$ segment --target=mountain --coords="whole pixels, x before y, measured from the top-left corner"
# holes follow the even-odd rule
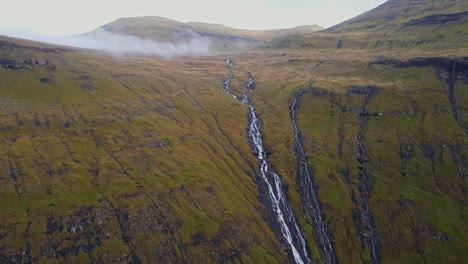
[[[439,49],[466,48],[468,41],[468,4],[462,0],[433,1],[429,0],[390,0],[378,7],[349,20],[315,34],[308,34],[280,37],[273,42],[276,47],[312,48],[317,47],[325,47],[362,49],[377,48],[385,49],[397,48]]]
[[[391,0],[386,2],[378,7],[349,20],[332,27],[327,31],[337,32],[371,30],[375,29],[384,30],[398,29],[404,26],[414,25],[418,24],[433,25],[442,25],[445,27],[454,24],[459,24],[466,23],[466,12],[468,12],[468,2],[457,0],[436,1],[426,0]]]
[[[177,41],[182,38],[191,33],[203,35],[228,36],[254,39],[260,41],[267,41],[279,36],[291,34],[315,32],[324,28],[316,25],[312,26],[299,26],[294,28],[288,29],[254,30],[246,30],[230,28],[220,24],[215,24],[196,22],[191,22],[185,23],[165,18],[152,16],[153,17],[137,17],[121,18],[103,26],[101,28],[113,33],[137,36],[147,38],[156,38],[162,41]]]
[[[468,243],[466,178],[468,165],[468,51],[463,43],[440,42],[420,45],[386,44],[378,47],[358,45],[359,37],[378,33],[378,27],[399,28],[397,24],[387,26],[369,22],[375,29],[338,32],[342,26],[309,35],[300,34],[272,40],[271,45],[228,56],[190,56],[167,58],[140,55],[114,56],[97,51],[47,44],[0,36],[0,218],[0,263],[466,263]],[[396,17],[401,25],[418,18],[415,10],[409,20]],[[289,45],[275,46],[280,39],[289,41]],[[387,40],[396,40],[396,30]],[[177,22],[169,22],[174,33]],[[423,13],[422,18],[440,13]],[[212,25],[211,33],[222,26]]]
[[[111,33],[125,35],[137,36],[142,38],[174,43],[187,42],[194,39],[202,39],[210,42],[213,49],[221,52],[230,51],[241,51],[253,48],[266,43],[274,38],[290,35],[314,32],[324,28],[316,25],[312,26],[301,26],[289,29],[259,30],[244,30],[227,27],[225,25],[194,22],[185,23],[165,18],[157,17],[131,17],[129,18],[122,18],[100,27],[97,31],[104,30]],[[96,33],[96,31],[88,33],[91,34]]]

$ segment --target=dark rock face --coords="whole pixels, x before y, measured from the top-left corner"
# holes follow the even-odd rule
[[[162,148],[167,146],[171,143],[168,141],[155,141],[157,142],[153,142],[145,144],[140,144],[141,147],[158,148]]]
[[[18,59],[14,60],[10,59],[0,59],[0,66],[6,69],[11,69],[15,70],[24,69],[31,69],[36,65],[42,66],[47,64],[48,62],[45,60],[40,59],[38,60],[32,58],[30,59]]]
[[[8,50],[11,49],[25,48],[25,49],[43,52],[46,53],[60,53],[65,52],[72,51],[72,49],[58,48],[49,48],[30,46],[26,46],[15,43],[8,41],[4,41],[0,40],[0,49]]]
[[[47,76],[43,77],[42,76],[39,80],[40,82],[45,83],[49,82],[50,80],[51,79]]]
[[[468,22],[468,11],[464,12],[463,12],[451,14],[437,14],[431,15],[417,19],[412,20],[403,24],[402,28],[413,26],[426,25],[438,25],[455,24],[459,24]]]
[[[347,92],[347,95],[355,94],[362,95],[366,95],[367,98],[371,96],[376,95],[378,92],[379,88],[374,86],[369,85],[365,86],[360,85],[356,85],[349,88]],[[367,105],[367,102],[366,103]]]
[[[0,64],[3,68],[10,69],[18,69],[20,68],[19,64],[18,66],[16,60],[0,60]]]
[[[330,91],[323,88],[317,87],[312,87],[307,90],[307,92],[308,92],[315,96],[319,96],[326,95],[330,94]]]
[[[194,33],[185,31],[181,31],[176,33],[179,37],[190,39],[204,38],[207,39],[218,40],[220,41],[225,40],[242,42],[251,43],[263,43],[253,38],[239,36],[225,35],[217,34],[206,32],[198,32]]]
[[[377,60],[370,62],[369,65],[377,64],[384,65],[392,65],[396,67],[421,67],[432,66],[440,69],[451,70],[455,71],[459,75],[463,76],[464,79],[468,79],[468,57],[451,58],[443,57],[418,57],[412,58],[406,61],[399,60],[395,59],[388,59],[383,57],[381,58],[377,58]]]
[[[196,245],[195,246],[200,244],[208,242],[208,240],[206,236],[201,232],[197,232],[193,235],[192,240],[192,245]]]
[[[337,44],[337,48],[342,48],[344,43],[344,39],[340,39]]]
[[[401,143],[400,145],[400,149],[399,154],[401,162],[401,174],[402,176],[406,176],[407,174],[407,165],[409,160],[415,155],[414,152],[414,148],[413,144],[409,143]]]
[[[91,263],[141,263],[144,258],[141,254],[141,249],[137,244],[146,242],[136,241],[135,237],[146,237],[153,232],[163,239],[159,245],[153,245],[158,249],[144,259],[152,259],[159,263],[188,263],[186,247],[174,234],[182,225],[181,221],[154,205],[145,206],[138,211],[131,214],[123,209],[117,208],[107,199],[100,199],[100,205],[83,206],[74,211],[71,215],[63,216],[52,213],[47,217],[44,228],[44,244],[34,246],[32,251],[28,245],[24,248],[24,254],[17,251],[15,253],[0,247],[0,263],[33,263],[39,261],[56,260],[67,263],[71,258],[80,254],[88,255]],[[124,246],[120,251],[112,256],[102,249],[114,236],[119,236]]]

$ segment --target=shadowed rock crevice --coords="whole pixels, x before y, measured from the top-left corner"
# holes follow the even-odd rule
[[[401,143],[400,145],[400,149],[399,154],[401,166],[400,167],[400,172],[402,176],[407,176],[407,168],[409,160],[414,157],[414,145],[410,143]]]
[[[299,91],[296,95],[290,109],[290,115],[294,131],[294,151],[297,163],[296,167],[297,171],[297,181],[298,191],[301,195],[301,201],[303,209],[309,218],[311,218],[317,243],[320,247],[321,252],[323,259],[323,263],[331,264],[332,263],[337,263],[336,256],[334,251],[333,240],[325,224],[325,217],[317,192],[318,187],[314,182],[314,177],[313,172],[307,163],[307,155],[304,148],[302,137],[297,124],[297,111],[299,110],[301,97],[308,93],[317,96],[329,94],[329,92],[323,89],[313,87]]]
[[[375,96],[378,92],[378,88],[371,86],[355,86],[348,89],[348,94],[355,94],[364,96],[364,100],[361,108],[359,112],[359,131],[357,136],[358,144],[357,155],[356,159],[360,165],[358,166],[359,172],[357,176],[359,182],[358,189],[358,193],[353,193],[353,204],[355,204],[355,208],[353,210],[353,219],[359,234],[361,246],[369,250],[370,258],[373,263],[380,263],[380,254],[381,249],[380,242],[376,235],[374,218],[373,218],[369,202],[371,191],[371,180],[368,174],[368,168],[367,164],[369,161],[367,155],[367,151],[365,143],[365,126],[368,118],[370,118],[367,106],[371,96]]]

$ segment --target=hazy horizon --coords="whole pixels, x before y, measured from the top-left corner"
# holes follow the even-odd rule
[[[227,2],[211,0],[188,1],[180,0],[175,0],[168,2],[145,0],[136,0],[131,2],[103,0],[98,2],[89,0],[75,1],[45,0],[43,1],[28,1],[26,10],[24,1],[10,1],[2,6],[8,11],[0,17],[0,34],[4,35],[21,34],[57,36],[71,35],[88,32],[122,17],[157,16],[184,22],[199,22],[221,24],[230,27],[242,29],[269,29],[290,28],[305,25],[317,25],[327,28],[374,8],[386,1],[384,0],[336,0],[318,1],[296,0],[240,0],[233,2]]]

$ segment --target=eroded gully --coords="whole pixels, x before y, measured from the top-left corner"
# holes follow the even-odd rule
[[[367,244],[370,251],[370,256],[373,263],[380,263],[379,250],[380,252],[380,244],[375,231],[375,223],[371,212],[369,203],[370,195],[370,185],[367,173],[367,155],[364,140],[364,130],[368,115],[367,106],[371,95],[375,92],[375,87],[369,86],[365,92],[365,96],[363,104],[359,114],[360,117],[358,138],[358,151],[357,160],[360,164],[358,177],[360,181],[360,187],[361,205],[364,212],[357,212],[360,216],[361,220],[357,222],[358,230],[367,230],[367,236],[363,236],[361,231],[361,241]],[[362,227],[359,227],[359,223],[361,223]]]
[[[295,263],[311,263],[310,257],[305,240],[302,234],[293,211],[288,201],[288,198],[283,191],[283,187],[281,177],[273,171],[268,161],[263,142],[261,131],[261,123],[255,109],[249,101],[249,94],[255,89],[255,81],[252,75],[248,74],[249,81],[246,84],[247,92],[239,96],[233,93],[230,89],[230,84],[234,74],[230,71],[228,79],[224,81],[224,91],[243,103],[249,108],[248,117],[248,136],[251,143],[252,150],[256,155],[260,163],[259,173],[257,175],[257,182],[259,190],[263,190],[268,192],[262,200],[268,212],[273,229],[287,252],[290,260]],[[233,65],[231,59],[225,59],[232,71]],[[260,195],[262,195],[263,191],[260,191]]]
[[[290,115],[294,131],[294,151],[297,162],[297,181],[301,197],[301,201],[307,215],[313,220],[313,224],[319,245],[323,255],[323,261],[328,264],[337,263],[336,257],[332,243],[324,221],[324,218],[320,203],[317,196],[316,187],[313,181],[313,174],[307,163],[307,156],[303,146],[303,142],[297,123],[297,117],[296,113],[300,106],[301,97],[305,94],[309,92],[309,89],[299,91],[295,96],[294,100],[290,108]]]

